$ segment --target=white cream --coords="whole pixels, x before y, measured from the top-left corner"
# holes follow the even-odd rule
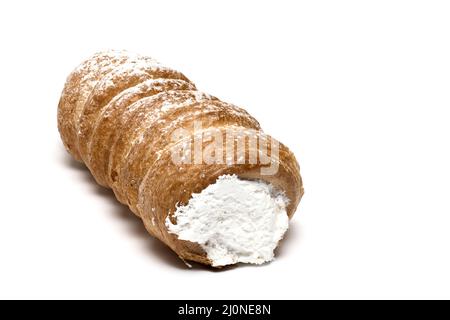
[[[178,206],[175,215],[177,223],[173,225],[168,217],[166,221],[166,226],[170,232],[177,235],[179,239],[199,243],[204,250],[214,266],[223,266],[241,262],[245,263],[260,264],[273,260],[275,249],[288,228],[289,221],[286,210],[289,201],[284,194],[274,189],[270,184],[260,181],[241,180],[235,175],[223,175],[217,179],[216,183],[209,186],[198,194],[193,194],[187,206]]]

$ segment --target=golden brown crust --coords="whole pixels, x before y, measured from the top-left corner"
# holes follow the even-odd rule
[[[110,154],[113,144],[116,140],[120,131],[115,129],[124,125],[127,118],[121,116],[123,115],[129,106],[141,99],[158,94],[163,92],[179,90],[195,90],[195,86],[191,83],[183,80],[169,79],[151,79],[143,82],[120,93],[106,106],[98,117],[93,130],[90,143],[88,147],[88,162],[92,172],[98,183],[104,186],[108,186],[108,181],[107,177],[109,164]]]
[[[177,79],[190,82],[182,73],[158,65],[154,63],[145,62],[138,62],[126,63],[121,65],[109,73],[95,86],[85,104],[80,116],[79,123],[79,131],[78,135],[79,149],[80,155],[85,162],[89,167],[88,158],[88,147],[91,140],[92,132],[99,115],[107,105],[116,95],[129,88],[150,79]]]
[[[123,167],[120,173],[121,189],[127,201],[127,203],[133,211],[137,211],[137,205],[139,188],[144,177],[141,173],[147,171],[151,167],[158,157],[158,152],[164,149],[173,138],[173,134],[177,129],[183,128],[193,133],[194,129],[193,121],[200,121],[204,128],[229,125],[238,125],[256,130],[260,129],[259,123],[244,110],[218,100],[204,100],[185,104],[173,105],[164,112],[159,114],[158,118],[156,119],[157,125],[152,125],[145,131],[143,140],[133,146],[127,158],[127,165]]]
[[[144,98],[131,105],[122,115],[124,119],[123,126],[117,129],[117,139],[113,142],[110,154],[108,172],[107,178],[110,186],[119,200],[123,203],[128,204],[123,191],[120,187],[120,183],[119,178],[122,168],[128,164],[128,155],[131,149],[145,129],[157,119],[159,112],[171,103],[181,103],[198,95],[198,91],[191,91],[178,90],[174,91],[168,91],[149,97]]]
[[[124,51],[112,51],[101,52],[97,53],[82,63],[71,74],[68,78],[62,93],[58,108],[58,127],[64,144],[67,150],[76,160],[81,161],[81,157],[78,150],[78,128],[79,118],[86,102],[91,92],[100,79],[120,65],[129,61],[146,61],[150,62],[155,60],[150,58],[136,55],[131,55]]]
[[[258,122],[244,110],[196,90],[195,85],[181,73],[161,66],[151,58],[139,56],[130,56],[126,53],[111,51],[97,54],[83,63],[69,76],[60,101],[58,111],[58,126],[65,146],[75,159],[84,161],[99,184],[111,188],[119,201],[128,205],[133,212],[141,218],[148,232],[165,243],[183,259],[211,265],[211,262],[198,244],[180,240],[168,232],[165,222],[167,218],[171,219],[177,205],[186,205],[194,192],[198,193],[217,180],[220,175],[235,174],[244,179],[257,179],[266,181],[283,191],[290,200],[287,210],[291,219],[303,194],[303,186],[297,161],[287,147],[262,132]],[[233,145],[231,154],[225,149],[214,154],[216,162],[197,164],[192,159],[195,149],[192,139],[194,134],[204,138],[199,149],[204,154],[210,152],[212,137],[220,137],[225,144],[229,142]],[[190,156],[192,161],[180,163],[173,161],[174,151],[186,146],[183,156]],[[246,136],[244,154],[239,154],[236,141],[242,136]],[[174,135],[182,127],[190,136],[178,137]],[[261,150],[261,145],[265,146],[270,157],[269,163]],[[278,169],[270,174],[264,174],[264,169],[274,166]],[[250,165],[251,154],[257,156]],[[197,122],[201,123],[201,128],[196,127]],[[260,142],[255,145],[251,140]],[[230,135],[235,138],[227,140]]]

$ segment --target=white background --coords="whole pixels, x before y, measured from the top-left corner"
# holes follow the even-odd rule
[[[280,299],[315,298],[450,298],[450,127],[450,5],[447,1],[122,1],[0,1],[1,170],[0,245],[0,298],[255,298]],[[97,186],[86,170],[73,162],[63,149],[56,126],[57,103],[66,77],[79,62],[96,51],[108,48],[125,49],[153,56],[167,65],[181,70],[203,90],[245,108],[259,120],[265,130],[288,145],[296,154],[301,165],[306,194],[292,222],[290,231],[273,263],[260,267],[245,266],[219,271],[199,267],[189,270],[174,254],[148,235],[140,222],[124,207],[117,204],[110,192]]]

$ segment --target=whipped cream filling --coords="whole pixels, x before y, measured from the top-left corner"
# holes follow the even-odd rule
[[[214,266],[223,266],[238,263],[262,264],[274,260],[274,250],[288,229],[289,221],[286,209],[290,200],[282,193],[266,182],[257,180],[243,180],[234,175],[224,175],[219,177],[215,183],[210,185],[201,192],[193,195],[186,206],[178,206],[174,215],[177,224],[172,224],[168,216],[166,220],[166,226],[170,233],[176,234],[179,239],[197,243],[201,246]]]

